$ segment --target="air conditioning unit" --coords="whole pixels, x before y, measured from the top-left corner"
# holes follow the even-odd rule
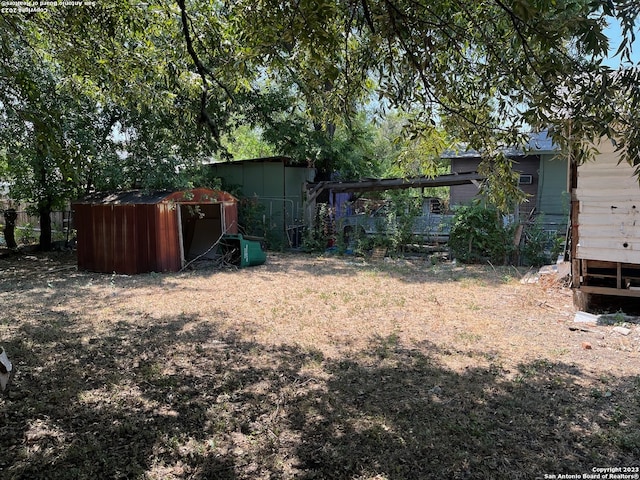
[[[533,183],[533,176],[530,174],[520,174],[519,179],[519,185],[532,185]]]

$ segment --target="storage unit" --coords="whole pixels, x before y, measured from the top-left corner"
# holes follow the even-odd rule
[[[603,140],[598,147],[599,152],[595,160],[572,168],[572,202],[571,221],[573,286],[575,290],[576,305],[580,308],[589,308],[591,294],[631,297],[640,297],[640,187],[633,167],[625,163],[619,163],[619,156],[611,142]]]
[[[206,257],[214,254],[215,246],[224,233],[237,234],[237,199],[226,192],[200,188],[191,190],[174,192],[158,192],[128,191],[109,194],[99,193],[93,194],[73,203],[75,227],[77,231],[77,252],[79,269],[99,272],[131,274],[149,272],[179,271],[187,261],[197,257]]]

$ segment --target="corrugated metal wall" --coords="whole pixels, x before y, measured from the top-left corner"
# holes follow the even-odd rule
[[[180,216],[180,205],[206,206],[221,205],[218,217],[224,225],[212,230],[211,234],[219,236],[223,229],[228,233],[237,233],[237,204],[235,198],[226,193],[203,189],[155,196],[123,193],[109,196],[101,201],[98,196],[74,203],[74,216],[77,233],[77,246],[78,268],[86,270],[110,273],[134,274],[154,271],[160,272],[181,270],[183,262],[182,226]]]
[[[312,182],[315,177],[315,170],[311,168],[291,165],[287,157],[271,157],[269,158],[211,164],[214,175],[220,177],[228,187],[239,187],[243,197],[255,199],[264,207],[268,230],[263,235],[268,236],[273,246],[290,246],[290,232],[303,222],[305,216],[303,191],[305,182]]]
[[[539,182],[538,202],[539,212],[544,213],[543,224],[543,229],[551,231],[555,230],[559,234],[564,235],[568,224],[570,207],[570,198],[567,181],[568,173],[568,163],[566,159],[555,155],[546,154],[541,156]]]
[[[578,223],[578,240],[576,256],[580,259],[640,264],[640,188],[633,168],[627,164],[618,164],[619,158],[610,142],[604,142],[599,146],[600,152],[594,162],[588,162],[578,167],[576,197],[579,203]]]
[[[83,205],[75,205],[75,220],[78,234],[77,251],[79,268],[93,271],[129,274],[154,271],[175,271],[181,268],[178,226],[176,210],[171,208],[166,204],[147,205],[143,204],[121,205]]]

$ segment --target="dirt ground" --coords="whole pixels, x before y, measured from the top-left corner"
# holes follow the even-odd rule
[[[602,472],[601,468],[620,468],[640,479],[640,327],[636,318],[613,314],[601,326],[576,323],[570,290],[547,275],[534,284],[520,283],[524,272],[511,267],[466,266],[420,258],[373,261],[352,257],[329,257],[298,254],[269,254],[266,265],[239,270],[201,269],[179,273],[129,276],[78,272],[72,254],[20,255],[0,260],[0,340],[17,370],[9,393],[0,399],[0,477],[8,479],[412,479],[416,478],[531,479],[551,475]]]

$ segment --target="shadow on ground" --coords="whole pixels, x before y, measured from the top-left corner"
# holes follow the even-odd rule
[[[0,401],[0,469],[4,479],[160,478],[219,479],[292,478],[310,479],[529,478],[554,473],[588,473],[594,467],[637,465],[640,454],[640,382],[638,378],[590,378],[574,366],[541,360],[507,371],[499,364],[457,372],[444,367],[441,359],[453,354],[428,343],[417,349],[404,349],[394,337],[372,339],[370,347],[347,358],[327,359],[319,352],[291,345],[277,348],[239,341],[232,333],[219,331],[214,322],[182,317],[166,317],[151,323],[118,323],[108,336],[78,335],[73,320],[63,318],[44,326],[27,325],[3,345],[11,352],[19,370],[9,397]]]

